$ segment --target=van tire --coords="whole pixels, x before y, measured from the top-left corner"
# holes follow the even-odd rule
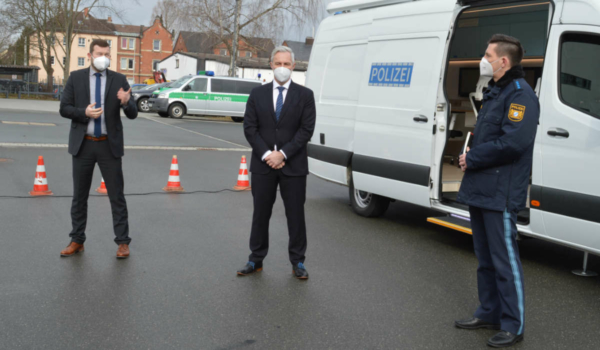
[[[231,117],[232,121],[236,123],[242,123],[244,119],[243,117]]]
[[[180,119],[186,114],[185,108],[182,104],[178,103],[173,103],[173,104],[169,106],[168,113],[171,118]]]
[[[168,118],[169,116],[170,115],[166,112],[158,112],[158,115],[163,118]]]
[[[390,199],[385,197],[362,191],[355,190],[353,180],[350,180],[349,195],[352,208],[359,215],[366,217],[378,217],[384,214],[387,210],[390,203]]]

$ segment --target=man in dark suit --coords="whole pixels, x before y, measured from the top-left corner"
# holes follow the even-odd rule
[[[71,243],[60,254],[64,257],[71,256],[84,250],[85,234],[87,219],[87,203],[95,164],[98,164],[105,182],[112,210],[115,241],[118,245],[117,258],[123,259],[129,257],[129,232],[127,207],[123,191],[124,184],[121,158],[124,154],[123,129],[120,114],[121,107],[128,119],[135,119],[138,114],[136,104],[131,97],[131,90],[125,76],[107,69],[110,63],[110,47],[106,40],[96,39],[91,42],[88,57],[91,63],[89,68],[72,72],[65,87],[60,106],[61,116],[72,120],[69,138],[69,152],[73,157],[73,175],[74,189],[71,213],[72,222]]]
[[[290,48],[282,46],[275,49],[272,54],[271,63],[275,78],[273,82],[256,88],[250,93],[244,118],[245,135],[253,150],[250,170],[252,174],[251,184],[254,201],[254,210],[250,241],[251,254],[245,267],[238,271],[238,275],[246,275],[262,270],[262,263],[267,254],[269,246],[269,222],[279,185],[284,203],[289,233],[289,256],[295,278],[308,279],[308,274],[304,264],[307,243],[304,210],[308,169],[307,144],[314,132],[316,117],[314,96],[311,90],[291,81],[291,73],[295,67],[294,54]]]

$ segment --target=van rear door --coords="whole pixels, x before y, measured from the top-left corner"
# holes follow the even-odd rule
[[[542,171],[541,176],[535,176],[531,193],[531,210],[541,212],[547,237],[596,253],[600,253],[600,150],[600,66],[597,61],[600,56],[600,5],[577,9],[573,7],[586,5],[584,1],[573,4],[565,3],[562,22],[571,23],[569,13],[573,14],[572,23],[582,23],[587,19],[596,21],[595,25],[559,24],[556,18],[551,29],[540,93],[541,115],[536,147],[541,150],[541,162],[535,162]],[[562,15],[559,11],[554,17]]]
[[[352,174],[355,188],[388,197],[424,206],[430,206],[429,193],[433,135],[437,93],[448,35],[456,4],[450,1],[414,2],[375,9],[363,69],[367,72],[361,82],[354,137],[354,154],[352,160]]]

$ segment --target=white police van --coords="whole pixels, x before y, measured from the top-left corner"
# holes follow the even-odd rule
[[[479,64],[490,37],[498,32],[520,38],[526,52],[522,63],[528,81],[540,98],[541,114],[535,147],[528,209],[520,213],[518,229],[521,235],[540,238],[596,254],[600,253],[600,0],[561,1],[438,0],[348,0],[331,3],[327,9],[331,15],[320,24],[311,55],[306,85],[316,93],[317,121],[314,135],[308,147],[310,171],[318,177],[347,186],[354,211],[365,216],[377,216],[385,212],[391,200],[400,200],[443,212],[447,217],[428,219],[434,223],[470,233],[468,208],[456,201],[463,173],[458,168],[457,160],[468,132],[474,130],[476,97],[481,95],[481,83],[478,90]]]
[[[216,77],[212,71],[205,71],[202,75],[182,77],[173,83],[169,88],[154,92],[148,103],[150,111],[158,113],[161,117],[182,118],[187,114],[193,115],[230,116],[234,122],[242,122],[245,111],[246,102],[252,89],[261,86],[261,82],[257,80],[225,77]]]

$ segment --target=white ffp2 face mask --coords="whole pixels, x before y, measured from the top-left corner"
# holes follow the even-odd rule
[[[498,61],[499,59],[495,61],[490,63],[485,57],[483,57],[480,63],[480,75],[482,76],[491,77],[497,72],[503,68],[501,66],[498,70],[494,71],[493,68],[492,64]]]
[[[107,69],[110,63],[110,59],[104,56],[101,56],[99,57],[94,58],[93,63],[94,68],[101,72]]]
[[[279,67],[274,70],[274,75],[277,81],[282,82],[282,83],[288,81],[290,77],[292,72],[290,69],[283,67]]]

